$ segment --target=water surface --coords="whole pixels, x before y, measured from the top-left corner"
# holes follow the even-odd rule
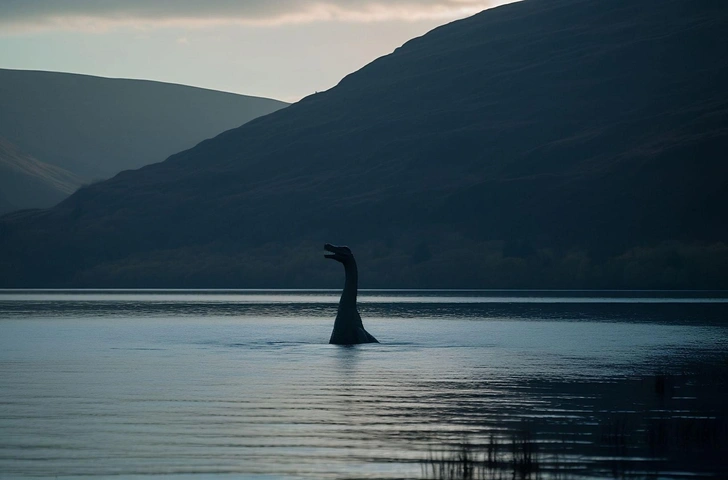
[[[722,355],[728,345],[728,295],[724,292],[361,291],[360,308],[367,329],[383,343],[349,347],[327,345],[339,296],[336,291],[247,290],[241,291],[120,290],[0,291],[0,475],[4,478],[43,477],[103,477],[140,478],[184,474],[186,479],[224,476],[260,478],[421,478],[421,462],[436,449],[467,439],[475,443],[491,434],[533,426],[546,442],[554,432],[589,436],[579,429],[618,407],[620,397],[639,383],[624,383],[660,372],[679,371],[688,364]],[[681,407],[687,412],[695,406],[688,398]]]

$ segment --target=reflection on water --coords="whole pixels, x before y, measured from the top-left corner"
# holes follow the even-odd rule
[[[699,360],[712,362],[726,351],[728,308],[724,293],[592,292],[364,292],[361,308],[367,327],[384,343],[351,347],[326,345],[338,300],[337,292],[315,291],[82,291],[0,291],[0,477],[67,476],[126,476],[246,474],[270,478],[421,478],[421,463],[432,451],[461,443],[486,444],[491,435],[530,430],[545,452],[560,451],[563,458],[589,467],[590,476],[612,478],[603,460],[615,456],[614,441],[603,443],[602,438],[640,438],[656,417],[724,416],[720,396],[691,380],[668,385],[668,394],[655,395],[654,374],[678,373]],[[620,459],[649,454],[625,442]],[[670,468],[690,473],[689,466],[669,464]]]
[[[360,290],[359,301],[360,311],[368,317],[395,318],[509,318],[523,320],[627,321],[632,322],[724,324],[728,291],[576,291],[426,290]],[[299,318],[329,316],[337,308],[340,292],[336,290],[55,290],[0,290],[0,312],[3,316],[32,317],[168,316],[185,317],[216,316],[255,317],[284,317]]]

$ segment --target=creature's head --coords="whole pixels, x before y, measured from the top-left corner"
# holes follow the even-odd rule
[[[325,254],[325,258],[333,259],[345,265],[352,263],[354,258],[350,249],[346,246],[335,246],[328,243],[324,245],[324,249],[329,252],[332,252],[329,254]]]

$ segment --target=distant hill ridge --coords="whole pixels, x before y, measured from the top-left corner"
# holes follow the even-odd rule
[[[323,242],[350,244],[357,256],[362,287],[608,288],[728,288],[728,164],[728,88],[728,3],[684,0],[524,0],[442,26],[347,76],[334,88],[205,141],[166,160],[84,188],[53,209],[6,216],[0,223],[0,284],[7,286],[80,286],[301,287],[338,285],[338,272],[328,268],[319,255]]]
[[[237,127],[256,117],[270,113],[287,105],[279,101],[153,81],[107,78],[65,73],[0,69],[0,136],[36,160],[70,173],[87,183],[108,178],[123,170],[136,168],[163,160],[169,155],[231,128]],[[54,201],[39,201],[48,197],[47,192],[31,190],[26,197],[36,196],[36,202],[18,199],[18,206],[26,207],[51,206],[66,196],[62,196]],[[39,179],[28,178],[28,188]]]

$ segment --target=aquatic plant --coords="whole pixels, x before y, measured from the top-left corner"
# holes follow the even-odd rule
[[[430,452],[429,456],[422,464],[423,477],[427,479],[450,480],[505,480],[509,479],[520,480],[536,480],[541,478],[541,457],[537,443],[528,430],[511,434],[509,439],[504,441],[494,434],[490,435],[486,442],[482,445],[475,447],[466,439],[453,450],[437,453]]]

